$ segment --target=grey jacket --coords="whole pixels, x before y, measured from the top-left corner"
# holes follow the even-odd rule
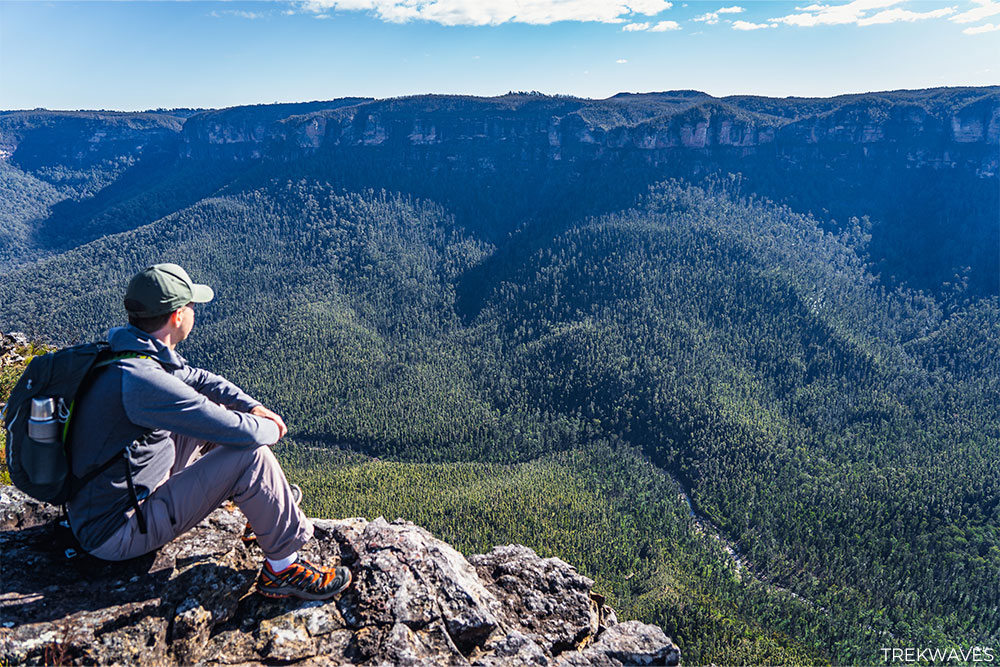
[[[81,478],[130,446],[133,481],[140,501],[151,493],[168,475],[174,463],[174,433],[185,435],[232,447],[253,447],[275,443],[279,438],[279,428],[273,421],[246,413],[260,404],[232,383],[217,375],[188,365],[185,360],[158,340],[132,326],[110,329],[108,340],[114,352],[135,352],[152,357],[119,360],[97,371],[89,389],[77,399],[71,419],[69,437],[73,475]],[[111,467],[77,492],[66,506],[73,532],[85,550],[91,550],[101,545],[125,523],[131,502],[126,480],[126,467],[124,461]],[[132,444],[152,429],[144,445]]]

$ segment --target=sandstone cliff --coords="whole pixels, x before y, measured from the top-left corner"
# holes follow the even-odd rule
[[[392,99],[346,98],[321,102],[248,106],[192,113],[47,112],[0,112],[0,156],[28,169],[43,163],[87,164],[98,159],[134,157],[153,149],[178,156],[242,161],[262,159],[291,160],[325,149],[386,148],[397,158],[447,160],[482,169],[508,152],[519,160],[550,163],[627,158],[652,165],[668,162],[693,151],[722,162],[757,157],[794,163],[818,159],[895,158],[917,167],[967,168],[985,178],[997,174],[997,144],[1000,139],[1000,87],[883,92],[827,98],[767,98],[748,96],[717,98],[695,91],[634,94],[623,93],[604,100],[517,94],[488,98],[431,95]]]
[[[783,100],[749,97],[717,98],[689,91],[637,95],[621,94],[603,101],[523,95],[484,98],[432,96],[384,100],[337,100],[305,113],[249,118],[245,108],[206,112],[188,119],[182,131],[182,155],[243,160],[265,157],[290,160],[323,149],[386,148],[415,160],[427,156],[481,169],[510,150],[526,162],[571,162],[615,158],[654,164],[669,162],[691,151],[722,161],[757,157],[791,162],[881,157],[899,159],[916,166],[970,168],[987,177],[997,172],[996,144],[1000,139],[1000,90],[970,88],[967,96],[943,88],[933,96],[905,91],[837,97],[823,100],[791,98]]]
[[[54,508],[31,500],[12,487],[0,487],[0,664],[106,664],[131,665],[198,664],[362,664],[583,665],[678,664],[679,650],[659,628],[634,621],[619,623],[613,610],[592,590],[593,582],[557,558],[542,559],[525,546],[505,546],[468,558],[412,523],[379,519],[315,520],[315,537],[303,552],[307,558],[330,565],[339,561],[353,570],[354,583],[339,599],[330,601],[269,600],[252,592],[262,553],[239,540],[245,517],[234,507],[222,507],[191,531],[149,556],[121,563],[107,563],[73,551]]]
[[[12,160],[26,170],[57,164],[88,166],[108,160],[127,158],[136,158],[149,151],[173,150],[185,118],[166,113],[86,112],[59,112],[40,109],[35,111],[12,112],[0,112],[0,160]]]

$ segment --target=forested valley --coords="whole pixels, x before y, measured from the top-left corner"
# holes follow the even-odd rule
[[[0,272],[0,328],[56,345],[96,339],[124,319],[120,298],[135,270],[159,261],[178,262],[218,296],[198,309],[195,334],[178,349],[192,364],[223,374],[284,416],[291,433],[277,448],[290,479],[303,486],[310,516],[396,516],[415,521],[468,553],[517,542],[572,563],[593,579],[621,616],[658,624],[679,644],[686,664],[875,664],[885,646],[995,647],[1000,639],[1000,306],[987,248],[976,246],[977,268],[944,284],[941,257],[928,257],[931,273],[912,268],[909,282],[877,273],[904,260],[872,242],[888,204],[868,207],[871,182],[836,202],[836,220],[790,196],[780,203],[766,173],[739,174],[739,163],[704,171],[597,164],[571,172],[506,169],[420,171],[337,150],[280,161],[190,160],[183,171],[163,154],[81,166],[65,158],[49,166],[2,164],[0,179],[4,267]],[[960,216],[981,221],[997,211],[995,175],[982,181],[966,178]],[[925,186],[933,172],[906,175],[935,205],[949,205]],[[911,243],[931,253],[942,227]],[[493,165],[517,164],[517,157],[497,155]],[[962,238],[989,239],[983,225]],[[887,247],[900,229],[875,240]],[[43,249],[39,229],[54,234]]]

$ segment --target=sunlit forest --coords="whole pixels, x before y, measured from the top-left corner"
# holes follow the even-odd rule
[[[866,208],[864,197],[837,200],[835,216],[780,194],[768,176],[721,168],[704,174],[643,171],[622,179],[600,165],[531,185],[532,173],[483,175],[415,173],[352,162],[356,169],[340,169],[336,153],[289,162],[264,162],[245,169],[205,160],[147,187],[107,192],[125,171],[165,169],[142,160],[44,172],[5,165],[0,184],[8,265],[0,274],[0,327],[55,346],[99,338],[123,320],[121,297],[129,276],[151,262],[176,261],[218,295],[198,309],[196,331],[178,350],[193,364],[223,374],[285,417],[291,433],[276,449],[290,478],[305,489],[304,508],[315,517],[401,517],[419,523],[468,554],[515,542],[575,564],[623,617],[656,623],[679,644],[686,664],[870,664],[885,646],[995,646],[1000,638],[1000,302],[989,282],[990,259],[945,282],[940,258],[900,257],[884,250],[899,230],[881,227],[888,203]],[[963,182],[973,197],[957,215],[980,219],[996,208],[995,180]],[[58,227],[61,235],[41,253],[37,234]],[[907,281],[879,270],[911,263]],[[932,250],[938,230],[909,242]],[[0,392],[9,390],[14,371],[0,379]]]

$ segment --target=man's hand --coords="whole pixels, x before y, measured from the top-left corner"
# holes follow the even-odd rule
[[[279,440],[286,435],[288,430],[281,416],[261,405],[254,408],[250,411],[250,414],[272,420],[276,423],[279,429]]]

